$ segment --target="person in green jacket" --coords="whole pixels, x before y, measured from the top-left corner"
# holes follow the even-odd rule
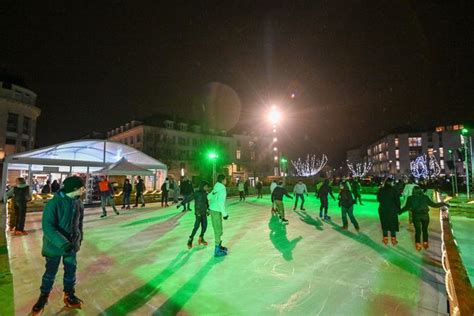
[[[430,219],[429,214],[429,207],[438,207],[447,206],[449,205],[443,202],[437,203],[433,202],[428,196],[424,195],[423,190],[418,186],[413,187],[413,194],[408,197],[406,205],[401,209],[400,214],[406,211],[411,211],[413,218],[412,218],[415,229],[415,246],[417,251],[420,251],[422,249],[421,238],[421,234],[423,237],[423,249],[429,249],[428,236],[428,228]]]
[[[49,295],[53,287],[54,281],[62,258],[64,267],[64,276],[63,280],[64,292],[64,302],[67,307],[76,308],[81,308],[82,300],[75,296],[76,270],[77,263],[75,254],[79,251],[83,237],[83,225],[84,207],[80,198],[84,191],[84,184],[81,178],[76,176],[72,176],[65,179],[63,183],[63,189],[57,192],[51,200],[46,205],[44,210],[42,219],[43,239],[42,254],[45,258],[46,262],[46,270],[43,275],[40,289],[41,293],[38,300],[32,309],[31,315],[39,315],[42,311],[47,303]]]

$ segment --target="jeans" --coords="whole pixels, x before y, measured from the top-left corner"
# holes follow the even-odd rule
[[[257,198],[262,198],[263,197],[262,194],[262,190],[261,189],[257,189]]]
[[[14,205],[15,221],[15,229],[18,231],[24,231],[25,220],[26,214],[26,209],[27,207],[26,202],[22,203],[23,202],[17,203],[15,201]]]
[[[130,206],[130,193],[124,193],[123,198],[123,204],[124,208],[126,206]]]
[[[46,295],[51,292],[61,259],[62,258],[64,269],[64,273],[63,282],[64,292],[69,293],[73,293],[74,291],[76,280],[76,270],[77,266],[76,255],[75,253],[67,256],[59,257],[45,257],[46,262],[45,266],[46,270],[42,278],[42,283],[40,289],[41,293]]]
[[[423,242],[428,242],[428,228],[430,219],[428,214],[423,214],[419,215],[414,215],[413,218],[413,222],[415,229],[415,241],[416,243],[420,243],[421,237],[422,234],[423,238]]]
[[[347,227],[348,226],[347,215],[349,216],[351,222],[357,230],[359,227],[359,225],[353,213],[353,206],[347,207],[342,206],[342,215],[343,227]]]
[[[396,237],[396,231],[391,231],[383,230],[383,237],[388,237],[389,231],[390,233],[391,237]]]
[[[274,200],[274,202],[275,206],[280,218],[283,219],[285,219],[285,214],[284,205],[282,201],[280,200]]]
[[[320,217],[322,217],[323,213],[324,210],[324,216],[327,216],[328,212],[328,200],[326,199],[321,199],[320,212]]]
[[[222,216],[221,212],[214,211],[210,211],[212,223],[215,239],[215,245],[220,245],[221,243],[221,238],[223,234]]]
[[[183,204],[184,208],[184,209],[189,211],[190,209],[190,202],[185,203]],[[185,195],[183,195],[183,200],[187,200],[192,196],[189,194]]]
[[[190,236],[190,239],[193,239],[200,225],[201,227],[201,232],[200,237],[203,237],[206,231],[207,227],[207,217],[205,214],[201,216],[195,216],[195,220],[194,227]]]
[[[239,193],[240,201],[245,200],[245,196],[244,191],[239,191]]]
[[[144,207],[145,203],[144,197],[142,192],[137,192],[136,195],[136,199],[135,204],[136,208],[138,206],[138,202],[140,201]]]
[[[303,209],[305,200],[304,198],[304,194],[300,194],[296,193],[294,208],[296,209],[298,202],[298,201],[300,197],[302,201],[301,204],[300,209]]]
[[[162,191],[161,201],[161,205],[162,207],[165,203],[166,207],[168,204],[168,191]]]
[[[109,195],[110,196],[101,196],[101,205],[103,212],[103,214],[106,214],[106,207],[108,203],[112,207],[115,213],[118,213],[117,208],[116,210],[115,203],[113,197]]]

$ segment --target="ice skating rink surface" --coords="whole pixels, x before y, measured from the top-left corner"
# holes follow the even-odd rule
[[[209,246],[196,246],[188,251],[186,243],[194,222],[194,213],[182,213],[173,206],[162,208],[157,204],[122,212],[119,216],[109,212],[108,218],[100,219],[100,209],[86,209],[84,224],[85,239],[78,255],[78,266],[76,295],[85,301],[82,310],[65,309],[62,300],[62,271],[57,276],[54,289],[43,315],[442,315],[446,310],[444,282],[440,260],[439,223],[438,211],[432,209],[430,230],[431,248],[418,254],[414,249],[413,229],[409,227],[407,215],[400,217],[399,245],[395,247],[382,244],[375,195],[363,195],[364,206],[357,205],[354,212],[361,226],[360,234],[350,225],[348,231],[340,230],[341,218],[337,202],[330,201],[331,222],[319,220],[319,201],[311,194],[306,201],[306,211],[292,211],[292,200],[286,200],[285,205],[289,225],[283,226],[270,213],[271,202],[267,195],[262,200],[250,195],[244,203],[235,198],[228,199],[227,204],[230,219],[224,222],[224,245],[229,247],[229,255],[223,258],[213,258],[213,231],[210,221],[206,236]],[[23,237],[9,236],[10,261],[14,282],[16,315],[27,315],[38,296],[44,261],[41,255],[41,213],[28,214],[26,228],[31,234]]]

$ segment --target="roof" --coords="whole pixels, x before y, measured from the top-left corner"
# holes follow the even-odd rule
[[[135,175],[148,176],[153,175],[153,172],[149,170],[136,165],[131,163],[124,158],[121,159],[121,160],[93,173],[99,174],[114,175]]]
[[[10,155],[5,158],[5,163],[26,164],[61,165],[84,166],[90,166],[101,167],[118,162],[123,158],[132,163],[143,168],[150,169],[167,169],[166,165],[136,149],[120,143],[107,140],[90,139],[88,140],[78,140],[54,145],[30,151]]]

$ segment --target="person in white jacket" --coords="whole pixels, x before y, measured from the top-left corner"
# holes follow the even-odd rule
[[[294,186],[294,190],[293,194],[296,196],[293,210],[296,210],[299,198],[302,200],[300,208],[301,210],[305,210],[304,208],[304,204],[305,200],[304,197],[305,193],[307,197],[308,193],[306,185],[306,184],[303,183],[302,179],[299,179],[297,184]]]
[[[222,246],[222,242],[221,238],[223,234],[223,230],[222,219],[227,220],[229,216],[226,211],[225,204],[227,194],[225,185],[226,183],[226,179],[225,175],[221,174],[217,176],[217,181],[212,190],[208,195],[209,207],[211,218],[215,239],[215,250],[214,254],[216,257],[223,256],[227,255],[227,248]]]
[[[272,215],[278,215],[277,211],[276,210],[276,206],[273,198],[273,194],[272,194],[274,190],[278,185],[276,180],[273,180],[271,184],[270,185],[270,192],[272,203],[272,207],[271,211]]]

